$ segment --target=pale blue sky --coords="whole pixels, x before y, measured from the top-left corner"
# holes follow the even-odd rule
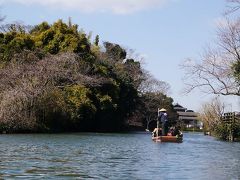
[[[222,17],[222,13],[226,7],[226,0],[0,0],[1,14],[6,16],[5,22],[23,21],[26,24],[34,25],[46,20],[51,23],[59,19],[67,20],[71,16],[73,23],[77,24],[87,32],[92,31],[94,36],[99,33],[101,41],[108,41],[120,44],[124,47],[135,50],[136,54],[139,54],[145,57],[145,68],[151,72],[157,79],[168,82],[171,86],[171,92],[170,96],[178,103],[190,109],[197,111],[202,103],[206,101],[210,97],[197,91],[185,97],[181,92],[183,88],[182,79],[184,75],[183,71],[178,67],[187,57],[198,58],[205,45],[212,41],[215,37],[216,21]]]

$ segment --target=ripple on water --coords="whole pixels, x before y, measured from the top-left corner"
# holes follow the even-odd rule
[[[109,134],[81,133],[79,134],[21,135],[8,135],[0,136],[0,178],[7,179],[21,178],[24,179],[44,178],[49,179],[141,179],[234,179],[240,179],[240,143],[228,143],[220,141],[208,136],[203,136],[202,134],[190,133],[184,134],[184,142],[179,144],[171,143],[152,143],[150,134]]]

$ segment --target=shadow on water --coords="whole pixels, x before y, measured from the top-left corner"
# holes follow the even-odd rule
[[[212,137],[203,135],[199,133],[184,133],[184,139],[183,143],[156,143],[151,140],[151,134],[147,133],[133,133],[115,134],[93,133],[78,133],[74,134],[39,134],[17,135],[0,135],[0,179],[28,178],[67,179],[139,179],[236,179],[240,179],[240,143],[230,143],[217,140]]]

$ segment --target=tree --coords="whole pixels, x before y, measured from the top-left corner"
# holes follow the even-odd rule
[[[79,32],[77,25],[68,24],[68,25],[61,20],[59,20],[51,25],[46,22],[44,22],[31,28],[20,24],[9,24],[5,25],[1,28],[0,37],[0,56],[1,60],[8,62],[12,58],[14,54],[19,53],[24,50],[37,51],[41,50],[45,54],[57,54],[61,52],[72,52],[77,54],[83,58],[87,61],[92,61],[94,58],[91,52],[90,47],[91,45],[89,41],[84,32]]]
[[[159,108],[163,108],[163,106],[166,110],[167,108],[168,118],[171,123],[169,124],[173,124],[176,119],[176,114],[174,113],[173,106],[173,99],[160,92],[148,92],[144,94],[143,94],[141,98],[141,104],[139,112],[142,113],[138,116],[142,117],[143,124],[145,124],[147,128],[149,128],[152,130],[153,127],[156,127],[156,122]]]
[[[240,0],[227,0],[228,4],[229,4],[227,8],[228,8],[226,12],[224,13],[227,15],[228,15],[237,11],[240,9]]]
[[[203,53],[198,62],[194,61],[191,59],[186,60],[184,64],[180,66],[185,70],[186,74],[185,81],[186,87],[185,91],[188,93],[197,88],[201,90],[202,92],[220,95],[233,95],[240,96],[240,18],[238,17],[231,20],[226,16],[238,11],[240,7],[240,0],[227,0],[228,6],[226,13],[225,21],[218,26],[217,34],[217,38],[215,42],[214,46],[206,48]]]
[[[181,67],[185,70],[186,74],[185,80],[186,88],[186,92],[189,93],[194,89],[199,88],[202,92],[220,95],[233,95],[240,96],[240,61],[240,20],[239,17],[236,21],[232,21],[228,20],[225,24],[219,27],[217,34],[218,39],[214,48],[210,47],[206,49],[201,57],[200,62],[195,62],[191,59],[188,59]]]
[[[106,55],[107,55],[109,59],[120,61],[123,61],[126,57],[127,53],[125,49],[123,49],[120,45],[111,43],[109,42],[104,42],[104,46],[106,50]]]
[[[213,99],[207,103],[203,104],[201,109],[200,112],[200,117],[199,117],[204,124],[205,131],[215,132],[218,126],[222,123],[221,119],[223,115],[226,105],[220,101],[219,97]]]
[[[157,113],[158,108],[166,108],[168,111],[169,119],[172,123],[176,118],[176,114],[173,109],[173,100],[172,98],[167,96],[170,90],[170,85],[166,82],[158,80],[151,75],[148,71],[142,69],[142,73],[140,75],[141,82],[138,88],[140,95],[136,112],[135,111],[135,116],[139,117],[138,118],[138,121],[142,122],[147,129],[153,130],[154,127],[156,127]]]
[[[148,71],[144,70],[143,69],[143,73],[141,75],[141,83],[138,90],[142,93],[145,94],[143,93],[153,92],[158,93],[169,94],[170,90],[170,85],[166,82],[158,80],[151,75]]]
[[[140,62],[131,58],[127,59],[127,51],[123,48],[120,45],[108,42],[105,42],[104,45],[105,51],[98,53],[95,62],[95,73],[99,73],[105,77],[111,79],[111,81],[103,85],[101,89],[103,95],[104,93],[110,96],[112,103],[116,105],[116,109],[110,106],[109,105],[108,114],[112,114],[113,111],[116,114],[111,118],[114,119],[116,125],[121,128],[121,127],[128,126],[128,120],[133,114],[136,109],[138,102],[139,97],[138,88],[141,82],[141,77],[142,71],[141,67]],[[103,114],[103,110],[100,113],[102,117],[106,117],[104,121],[109,121],[110,118]],[[106,115],[106,110],[105,108],[104,113]]]

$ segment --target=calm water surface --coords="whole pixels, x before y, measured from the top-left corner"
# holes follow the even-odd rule
[[[180,144],[170,143],[155,143],[151,141],[151,135],[144,133],[116,134],[81,133],[77,134],[17,135],[0,135],[0,179],[122,179],[147,179],[151,180],[166,179],[240,179],[240,143],[231,143],[219,141],[211,137],[200,134],[192,133],[184,133],[184,142]]]

